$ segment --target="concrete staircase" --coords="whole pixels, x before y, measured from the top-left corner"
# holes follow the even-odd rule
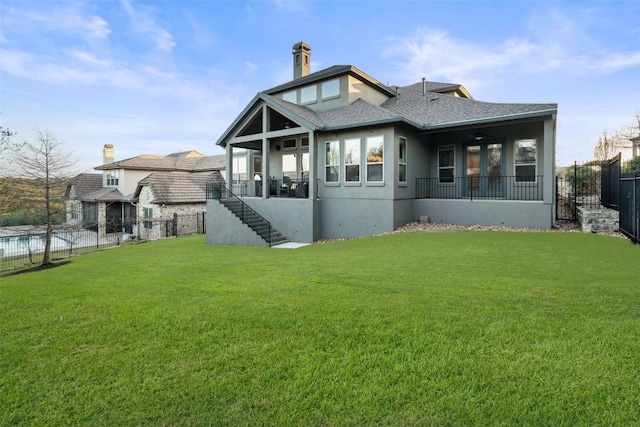
[[[220,202],[245,224],[255,232],[271,246],[273,246],[289,242],[289,240],[271,226],[269,222],[253,210],[248,205],[238,198],[231,198],[227,199],[221,199]]]

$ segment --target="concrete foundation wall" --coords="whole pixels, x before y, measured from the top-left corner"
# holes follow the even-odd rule
[[[431,199],[414,200],[414,220],[418,220],[422,216],[429,216],[432,223],[492,225],[541,229],[549,229],[553,226],[554,214],[554,205],[533,201],[528,202],[520,201],[492,200],[453,200]]]
[[[322,220],[322,238],[340,238],[364,236],[394,231],[394,202],[390,200],[350,199],[323,199],[320,204],[320,213]]]
[[[235,215],[217,200],[207,200],[207,229],[206,240],[207,244],[216,245],[245,246],[268,246],[265,240],[259,236],[245,224],[240,221]]]
[[[290,198],[269,199],[257,198],[244,198],[243,201],[267,220],[271,223],[273,227],[290,241],[304,243],[310,243],[320,238],[320,226],[317,217],[318,209],[313,208],[320,202],[306,199]]]

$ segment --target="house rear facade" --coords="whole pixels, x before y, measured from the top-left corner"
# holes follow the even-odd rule
[[[293,80],[257,94],[217,141],[226,151],[229,199],[240,200],[290,241],[311,242],[321,239],[363,236],[392,231],[400,226],[427,216],[434,223],[497,225],[549,229],[555,220],[555,174],[556,104],[492,103],[475,100],[461,84],[422,81],[403,87],[385,85],[352,65],[338,65],[310,74],[311,47],[303,41],[293,46]],[[269,244],[268,239],[257,237],[250,224],[245,224],[229,211],[227,197],[220,200],[209,200],[207,204],[208,223],[207,238],[209,244]]]

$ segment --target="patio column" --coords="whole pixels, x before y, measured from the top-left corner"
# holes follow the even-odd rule
[[[554,190],[555,180],[555,122],[556,118],[554,114],[552,117],[545,120],[544,123],[544,132],[543,136],[544,144],[544,150],[543,154],[544,158],[543,165],[543,174],[544,178],[543,183],[543,202],[546,204],[554,204],[555,198]]]
[[[268,116],[265,104],[262,107],[262,187],[263,189],[262,194],[262,198],[268,198],[270,191],[270,147],[269,140],[266,136],[268,129]]]
[[[233,149],[231,144],[227,142],[226,149],[226,171],[225,176],[227,188],[231,189],[232,187],[233,165]]]
[[[309,184],[308,182],[309,190],[309,199],[313,201],[316,197],[316,177],[317,173],[316,156],[316,151],[315,132],[309,131],[308,135],[309,139]]]

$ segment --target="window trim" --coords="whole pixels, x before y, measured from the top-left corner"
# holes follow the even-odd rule
[[[398,140],[398,186],[406,186],[407,184],[407,138],[399,135]],[[400,172],[403,165],[404,167],[404,181],[400,179]],[[402,159],[401,152],[402,152],[401,148],[404,144],[404,159]]]
[[[324,181],[325,185],[334,186],[338,186],[340,183],[340,146],[341,148],[340,140],[332,140],[330,141],[325,141],[324,160]],[[336,157],[338,164],[327,164],[327,157],[328,151],[330,144],[336,144],[337,152],[338,152]],[[327,170],[331,167],[337,167],[337,177],[335,181],[327,181]]]
[[[299,100],[300,100],[299,104],[302,105],[306,105],[310,104],[317,103],[318,99],[318,88],[316,84],[312,84],[314,85],[305,86],[300,89],[300,96]],[[311,90],[313,89],[314,94],[313,99],[310,99],[305,101],[304,96],[305,90]]]
[[[514,153],[513,158],[514,170],[514,174],[515,178],[514,182],[516,185],[529,184],[536,184],[538,175],[538,143],[536,138],[521,138],[514,140]],[[535,150],[535,154],[533,162],[529,162],[520,164],[517,163],[517,144],[522,141],[533,141]],[[523,166],[528,167],[526,166],[534,166],[533,180],[518,180],[517,168]]]
[[[340,79],[338,78],[334,78],[336,79],[332,79],[324,81],[320,83],[320,98],[322,101],[339,98],[341,94],[340,93]],[[337,93],[331,95],[325,96],[325,84],[331,83],[333,82],[337,82]]]
[[[456,145],[442,145],[438,147],[438,156],[437,154],[438,162],[438,184],[443,185],[455,185],[455,175],[456,153]],[[446,149],[444,148],[453,150],[453,164],[450,166],[440,166],[440,154],[441,150]],[[453,175],[450,180],[443,180],[439,172],[444,169],[450,169],[453,171]]]
[[[106,187],[117,187],[119,184],[119,170],[112,170],[107,172],[106,177]]]
[[[353,138],[346,138],[343,140],[344,148],[343,153],[342,160],[344,171],[344,183],[348,185],[359,185],[362,180],[362,137],[355,137]],[[357,163],[347,163],[347,148],[348,142],[353,143],[357,146],[358,152],[357,158],[355,159]],[[358,171],[357,180],[348,180],[347,167],[349,166],[358,166]]]
[[[364,154],[366,162],[365,171],[365,181],[367,184],[378,185],[383,185],[385,181],[384,166],[384,156],[385,158],[384,149],[384,135],[366,136],[365,143],[365,152]],[[372,140],[377,139],[381,137],[381,143],[382,151],[381,156],[382,160],[379,162],[369,162],[368,156],[369,150],[369,141]],[[369,180],[369,167],[374,165],[381,165],[381,180]]]

